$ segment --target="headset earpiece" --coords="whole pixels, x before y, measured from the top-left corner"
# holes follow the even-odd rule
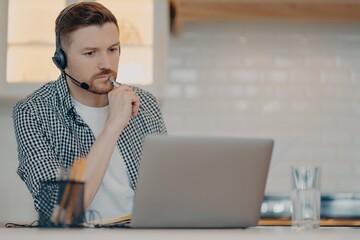
[[[52,59],[54,63],[61,71],[65,70],[65,69],[67,65],[67,61],[65,52],[60,48],[57,48]]]
[[[73,4],[68,6],[68,7],[63,13],[60,17],[58,23],[56,34],[56,49],[53,57],[52,58],[53,61],[56,66],[62,71],[64,71],[67,65],[67,60],[66,55],[61,46],[60,34],[62,21],[64,17],[74,6],[79,5],[76,3]]]

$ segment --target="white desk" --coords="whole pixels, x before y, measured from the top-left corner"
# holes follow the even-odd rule
[[[297,231],[290,228],[292,227],[255,227],[257,228],[241,229],[156,229],[18,229],[14,228],[10,229],[0,229],[0,239],[13,240],[70,240],[74,239],[99,240],[125,239],[128,240],[141,239],[152,240],[167,240],[180,239],[189,240],[193,239],[199,240],[203,239],[210,240],[225,240],[229,239],[238,240],[251,240],[256,239],[267,240],[313,240],[360,240],[360,229],[348,228],[321,228],[316,230],[306,231]]]

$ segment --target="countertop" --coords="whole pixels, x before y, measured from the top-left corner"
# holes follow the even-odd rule
[[[359,227],[360,229],[360,219],[321,219],[320,222],[320,226],[325,227]],[[262,218],[261,220],[260,218],[258,225],[261,226],[291,226],[291,218]]]
[[[313,240],[337,240],[342,239],[351,240],[360,239],[360,228],[338,227],[321,227],[320,229],[299,231],[288,227],[255,227],[244,229],[43,229],[33,228],[35,229],[4,228],[0,229],[0,239],[12,240],[16,239],[37,240],[46,240],[50,239],[55,240],[62,239],[60,240],[85,239],[89,240],[98,239],[107,239],[105,240],[120,239],[132,240],[135,239],[144,239],[148,240],[153,239],[159,240],[166,239],[166,240],[181,239],[191,240],[192,239],[204,239],[208,240],[215,239],[222,239],[220,240],[232,239],[237,240],[242,239],[251,240],[255,239],[298,240]]]

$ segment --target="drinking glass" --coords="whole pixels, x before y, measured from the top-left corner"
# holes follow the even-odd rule
[[[296,167],[292,167],[291,181],[291,185],[292,217],[292,226],[297,229],[312,229],[319,228],[320,224],[321,195],[320,188],[320,167],[300,166]]]

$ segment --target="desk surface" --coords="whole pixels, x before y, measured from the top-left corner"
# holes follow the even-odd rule
[[[17,228],[5,229],[0,229],[0,239],[13,240],[17,239],[36,240],[49,240],[47,239],[57,240],[88,239],[86,240],[104,239],[108,240],[117,239],[135,240],[138,239],[156,240],[183,239],[189,240],[193,239],[220,240],[225,240],[229,239],[234,240],[244,239],[249,240],[257,239],[296,240],[337,240],[341,239],[352,240],[360,240],[360,228],[330,227],[323,227],[319,229],[302,231],[292,229],[291,227],[255,227],[246,229],[21,229]]]

